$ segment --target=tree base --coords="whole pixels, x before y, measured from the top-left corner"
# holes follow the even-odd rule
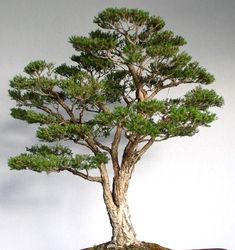
[[[117,247],[116,248],[111,246],[110,242],[108,242],[96,246],[84,249],[81,250],[107,250],[105,249],[112,250],[126,250],[130,249],[137,250],[171,250],[168,248],[166,248],[154,243],[139,242],[139,244],[137,245],[133,245],[126,247],[123,248]]]

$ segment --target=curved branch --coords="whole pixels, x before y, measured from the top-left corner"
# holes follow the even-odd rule
[[[68,171],[75,175],[79,176],[84,179],[89,181],[94,182],[102,183],[102,180],[100,176],[90,176],[87,174],[85,174],[77,170],[70,168],[66,167],[62,167],[58,169],[58,172],[63,171]]]

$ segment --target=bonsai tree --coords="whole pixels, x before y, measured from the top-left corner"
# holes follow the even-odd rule
[[[127,200],[127,192],[134,168],[141,158],[154,143],[175,137],[192,136],[197,133],[200,126],[209,126],[216,118],[216,114],[210,111],[210,107],[221,107],[223,103],[223,98],[217,95],[215,91],[203,87],[214,82],[214,77],[188,54],[180,49],[186,43],[185,39],[164,28],[165,22],[158,16],[151,16],[148,12],[136,9],[116,8],[107,8],[94,18],[94,23],[100,27],[89,33],[88,37],[80,36],[71,36],[69,41],[77,52],[71,57],[72,65],[63,64],[57,67],[53,64],[42,60],[31,61],[24,69],[24,74],[16,76],[11,80],[9,94],[16,102],[16,107],[11,109],[11,114],[14,118],[23,120],[30,124],[38,124],[36,135],[42,143],[25,149],[27,152],[9,159],[9,168],[17,170],[27,169],[39,172],[58,172],[67,171],[90,182],[96,182],[102,186],[104,201],[112,228],[112,237],[108,247],[121,247],[141,244],[137,239],[131,220]],[[184,84],[195,86],[189,92],[177,98],[159,99],[158,95],[161,91],[177,87]],[[71,148],[63,145],[66,140],[77,145],[77,149],[72,152]],[[89,150],[88,154],[79,154],[80,146]]]

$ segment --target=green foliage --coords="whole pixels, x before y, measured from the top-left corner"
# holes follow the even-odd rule
[[[149,100],[151,101],[147,101],[139,102],[134,105],[134,109],[135,109],[137,113],[140,113],[148,115],[150,117],[151,117],[157,113],[163,113],[165,109],[165,103],[164,101],[154,100]]]
[[[66,157],[62,156],[48,155],[46,156],[38,154],[33,155],[23,154],[19,154],[21,155],[15,157],[11,157],[8,162],[8,166],[9,165],[11,169],[19,170],[28,169],[38,172],[40,172],[44,171],[50,173],[48,172],[56,171],[61,167],[65,167],[69,166],[70,161],[71,160]]]
[[[18,119],[24,120],[28,122],[30,124],[35,123],[44,124],[48,124],[55,123],[60,121],[60,117],[55,115],[47,115],[42,113],[34,112],[36,111],[27,110],[19,108],[12,108],[11,110],[11,114],[13,118]]]
[[[87,53],[82,53],[78,56],[79,55],[74,55],[71,57],[71,61],[72,60],[78,64],[79,69],[85,69],[89,72],[99,72],[112,69],[113,65],[112,61],[109,59],[100,58],[91,54]]]
[[[222,107],[222,106],[224,103],[224,101],[222,97],[217,95],[215,91],[213,90],[203,89],[200,87],[198,87],[193,90],[185,95],[185,101],[184,99],[185,106],[191,107],[189,106],[197,107],[201,110],[205,110],[211,107]]]
[[[33,61],[28,64],[24,69],[25,73],[26,73],[31,76],[33,77],[36,76],[40,76],[43,72],[44,70],[48,70],[48,72],[51,72],[53,68],[53,64],[51,63],[46,63],[46,61],[42,60],[35,60],[37,61]]]
[[[170,137],[175,136],[191,136],[198,132],[198,126],[204,126],[208,127],[216,118],[216,114],[209,111],[208,109],[211,107],[221,107],[223,104],[223,98],[217,95],[214,90],[203,89],[200,87],[198,87],[185,94],[184,98],[179,99],[167,100],[165,104],[165,110],[163,113],[162,119],[157,122],[159,129],[160,134],[165,134]]]
[[[59,171],[59,167],[69,167],[75,169],[87,169],[98,167],[101,162],[107,162],[108,158],[103,153],[105,147],[101,148],[99,142],[100,137],[111,135],[117,125],[121,127],[125,135],[129,134],[134,138],[153,138],[157,140],[165,139],[176,136],[191,136],[195,134],[200,126],[209,126],[216,119],[216,115],[210,111],[210,107],[221,107],[224,99],[214,91],[197,87],[181,98],[161,100],[153,99],[161,90],[177,86],[181,84],[211,84],[214,80],[214,76],[192,59],[192,57],[180,48],[187,43],[184,38],[168,30],[164,30],[165,23],[159,16],[152,16],[146,11],[135,9],[119,8],[108,8],[98,14],[93,21],[101,28],[90,32],[88,36],[71,36],[69,40],[77,53],[71,57],[73,65],[63,64],[57,67],[43,60],[31,61],[24,69],[24,74],[15,76],[10,82],[9,96],[16,101],[16,107],[10,110],[14,119],[20,119],[29,123],[38,123],[37,136],[40,140],[49,143],[64,141],[71,141],[84,145],[93,150],[91,155],[74,155],[70,149],[60,146],[53,146],[43,145],[27,148],[27,153],[10,158],[9,164],[12,169],[31,169],[37,171]],[[94,144],[92,149],[90,142]],[[142,94],[143,98],[138,97]]]
[[[159,112],[164,104],[152,103],[155,101],[151,101],[149,106],[146,101],[145,105],[136,105],[135,109],[121,106],[116,106],[112,112],[103,112],[95,116],[93,121],[93,125],[98,125],[99,128],[103,127],[102,128],[111,130],[114,127],[119,123],[122,123],[124,128],[125,128],[129,131],[139,135],[149,135],[153,137],[156,137],[158,133],[158,128],[152,119],[142,114],[138,113],[139,109],[148,114]],[[146,112],[146,107],[150,107],[153,109]]]
[[[39,127],[37,131],[37,137],[42,140],[44,141],[51,142],[57,141],[70,139],[71,140],[77,141],[84,138],[85,134],[87,136],[91,136],[92,134],[92,129],[90,125],[84,124],[60,124],[54,123],[56,124],[51,124],[46,127]]]
[[[66,97],[73,99],[75,99],[79,102],[84,103],[93,104],[101,102],[105,100],[105,97],[102,92],[102,83],[98,82],[93,79],[85,78],[87,77],[82,77],[82,79],[75,81],[73,81],[75,80],[70,78],[66,79],[60,81],[58,85],[62,90]]]
[[[191,136],[197,132],[199,126],[208,126],[216,119],[216,115],[207,109],[211,107],[221,107],[223,104],[223,98],[217,95],[214,90],[207,90],[199,87],[186,93],[185,97],[180,99],[173,99],[162,101],[154,100],[139,102],[134,105],[130,108],[121,106],[116,106],[112,112],[103,112],[95,116],[93,123],[101,127],[113,129],[120,121],[127,130],[136,134],[137,135],[149,135],[154,138],[166,135],[167,137],[178,136]]]
[[[72,36],[70,38],[70,42],[76,50],[86,52],[94,52],[106,50],[110,50],[115,48],[117,44],[117,42],[115,39],[111,38],[108,35],[106,38],[102,37],[103,38],[96,37],[94,38],[90,37]]]
[[[104,95],[107,101],[107,102],[114,103],[118,101],[119,103],[125,93],[125,86],[121,85],[120,83],[128,74],[128,72],[123,70],[123,71],[112,72],[108,74],[102,82],[103,83]]]
[[[125,61],[127,63],[132,63],[141,62],[143,60],[142,51],[141,47],[137,45],[133,45],[133,44],[128,43],[124,46],[123,50],[123,54],[124,54],[126,58]]]
[[[58,144],[58,145],[53,146],[43,145],[36,145],[29,148],[27,146],[26,150],[31,153],[34,154],[39,154],[43,156],[50,155],[52,155],[51,154],[60,156],[61,155],[68,156],[72,156],[72,150],[68,148]]]
[[[174,56],[179,51],[179,47],[185,44],[186,44],[186,42],[183,37],[179,36],[174,36],[173,32],[169,31],[163,31],[157,33],[152,36],[146,44],[146,52],[149,56],[154,57],[154,56],[169,57]]]
[[[151,136],[152,138],[156,138],[159,133],[158,128],[153,120],[145,117],[143,115],[139,114],[132,113],[129,117],[130,118],[125,121],[125,127],[130,131],[136,134],[137,135]]]
[[[55,171],[60,171],[61,168],[68,168],[80,170],[97,168],[101,162],[107,163],[108,159],[106,155],[102,153],[98,154],[94,156],[88,155],[79,155],[77,154],[73,156],[71,150],[67,148],[60,145],[54,146],[55,147],[50,147],[46,145],[41,145],[39,146],[34,146],[31,148],[27,148],[28,153],[21,154],[18,156],[10,158],[8,163],[11,169],[20,170],[25,169],[29,169],[37,172],[41,172],[45,171],[47,173]]]
[[[124,121],[126,117],[129,113],[129,109],[126,107],[121,106],[116,106],[112,112],[102,112],[96,115],[93,120],[92,123],[93,125],[97,124],[100,126],[108,126],[113,127],[118,124],[116,123],[122,122]]]
[[[73,76],[77,76],[80,72],[78,71],[77,67],[71,66],[65,65],[67,64],[63,64],[61,65],[57,67],[56,66],[55,72],[60,75],[65,77],[69,77],[68,78]]]
[[[116,24],[124,20],[125,20],[131,23],[134,23],[140,26],[144,24],[149,18],[149,13],[145,11],[141,10],[134,9],[120,8],[109,8],[99,13],[97,17],[94,19],[94,23],[98,24],[101,28],[103,28],[107,29],[112,28]]]
[[[58,81],[55,79],[50,78],[46,76],[24,77],[26,76],[18,75],[17,76],[13,78],[10,82],[10,86],[12,89],[13,90],[21,91],[22,93],[22,90],[27,90],[31,92],[32,93],[37,93],[38,95],[38,91],[42,91],[45,94],[55,86],[58,84]],[[24,94],[28,92],[23,92]]]

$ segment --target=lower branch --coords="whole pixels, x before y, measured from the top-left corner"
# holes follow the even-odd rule
[[[62,167],[58,169],[58,172],[62,171],[66,171],[65,170],[70,172],[75,175],[80,176],[82,178],[92,182],[96,182],[101,183],[102,181],[101,177],[97,176],[98,177],[94,176],[90,176],[87,174],[85,174],[77,170],[70,168],[66,167]]]

